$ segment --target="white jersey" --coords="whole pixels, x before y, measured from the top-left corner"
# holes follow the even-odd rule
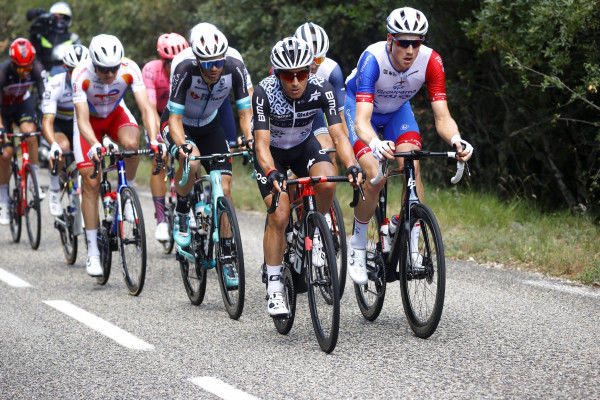
[[[96,74],[91,60],[76,67],[72,74],[73,100],[74,103],[80,103],[87,102],[90,110],[90,115],[100,118],[106,118],[121,102],[126,91],[129,86],[134,93],[145,88],[143,81],[141,72],[137,64],[133,61],[124,57],[114,80],[111,84],[104,84]]]
[[[191,47],[188,47],[176,55],[173,59],[171,63],[171,74],[170,81],[172,86],[173,72],[178,64],[187,59],[191,59],[195,60],[196,58]],[[240,53],[235,49],[229,46],[227,52],[226,50],[226,55],[234,58],[244,63],[243,59]],[[252,88],[253,86],[250,75],[246,67],[245,71],[247,86],[248,89]]]
[[[55,115],[57,119],[66,120],[73,120],[73,94],[70,80],[67,72],[64,72],[51,77],[46,85],[44,93],[42,97],[42,105],[41,105],[43,114],[50,114]]]

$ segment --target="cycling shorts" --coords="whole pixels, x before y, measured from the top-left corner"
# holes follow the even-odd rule
[[[287,176],[287,170],[291,169],[294,174],[299,177],[305,177],[309,176],[309,169],[315,164],[319,162],[327,162],[332,164],[330,157],[325,151],[323,151],[320,144],[314,135],[310,135],[301,143],[288,149],[278,148],[271,146],[270,151],[274,161],[276,169]],[[256,178],[260,193],[263,199],[271,193],[267,184],[267,177],[257,161],[257,157],[254,157],[254,165]]]
[[[1,117],[5,128],[8,132],[12,132],[12,123],[18,126],[26,122],[36,123],[36,114],[33,102],[33,98],[30,97],[23,101],[23,102],[11,105],[1,105]]]
[[[194,127],[183,124],[186,140],[197,148],[202,156],[220,153],[228,153],[230,150],[225,137],[225,133],[221,127],[219,113],[215,118],[206,125],[199,127]],[[208,161],[200,161],[208,173],[213,169],[220,170],[223,175],[232,175],[232,169],[231,158],[226,159],[218,162],[211,165]],[[176,150],[176,145],[170,133],[168,122],[161,121],[161,126],[165,143],[170,154],[173,154]]]
[[[139,130],[136,120],[126,106],[119,105],[105,118],[100,118],[89,115],[89,120],[98,142],[102,140],[103,135],[107,135],[114,141],[118,143],[118,133],[121,128],[129,126]],[[91,147],[79,132],[78,124],[75,122],[73,126],[73,148],[78,169],[89,167],[93,167],[93,163],[88,157],[88,153]]]
[[[386,114],[373,113],[371,119],[371,124],[376,133],[383,128],[383,140],[393,141],[397,145],[404,143],[411,143],[421,148],[421,137],[418,125],[416,121],[409,101],[406,101],[398,110],[392,113]],[[371,151],[367,144],[363,143],[359,138],[355,130],[356,104],[355,95],[347,90],[344,113],[346,122],[349,132],[350,143],[353,147],[355,156],[357,160],[365,154]]]
[[[73,128],[74,120],[71,120],[55,118],[53,124],[54,132],[64,134],[68,138],[71,148],[73,148]]]

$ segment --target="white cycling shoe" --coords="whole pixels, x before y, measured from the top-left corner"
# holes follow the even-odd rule
[[[165,242],[170,240],[169,230],[168,227],[168,223],[166,222],[162,222],[157,224],[155,232],[155,239],[160,242]]]
[[[319,267],[323,267],[325,264],[325,254],[323,250],[323,246],[320,235],[316,232],[313,238],[312,249],[312,262],[314,266]]]
[[[134,222],[135,218],[133,208],[131,201],[127,201],[123,209],[124,218],[127,222],[132,223]]]
[[[9,210],[9,204],[7,203],[0,203],[0,225],[7,225],[10,223]]]
[[[95,277],[102,276],[103,274],[103,268],[102,268],[99,255],[95,255],[97,256],[88,256],[86,263],[86,272],[91,276]]]
[[[366,267],[366,249],[355,249],[350,246],[350,251],[348,257],[348,272],[351,278],[354,282],[359,285],[363,285],[367,283],[368,279]]]
[[[275,292],[267,297],[267,307],[269,315],[273,317],[278,316],[289,315],[289,310],[285,300],[285,298],[282,292]]]
[[[59,216],[63,214],[63,208],[61,202],[60,196],[60,192],[58,191],[49,190],[49,209],[52,216]]]

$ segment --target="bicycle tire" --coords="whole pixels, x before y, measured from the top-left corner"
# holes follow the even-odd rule
[[[282,283],[284,287],[284,296],[286,296],[290,313],[286,317],[280,316],[276,316],[272,317],[276,330],[283,335],[287,335],[291,329],[294,323],[296,307],[296,299],[297,295],[294,286],[292,275],[288,267],[284,266],[281,273],[282,279]]]
[[[230,318],[236,320],[241,316],[244,307],[245,293],[245,275],[243,249],[240,231],[234,207],[230,200],[227,197],[223,196],[217,199],[217,209],[215,210],[219,224],[219,239],[216,250],[217,259],[216,266],[220,289],[225,307]],[[238,279],[238,283],[237,288],[227,288],[226,281],[224,275],[224,267],[223,260],[226,259],[222,249],[223,241],[221,230],[224,226],[220,219],[225,212],[231,229],[233,246],[232,257],[234,267],[237,271]],[[237,291],[237,300],[235,295]]]
[[[369,321],[374,321],[380,315],[384,302],[386,290],[385,264],[382,249],[381,237],[380,232],[382,217],[379,207],[377,207],[374,214],[369,223],[367,230],[367,271],[368,279],[367,284],[363,285],[354,284],[355,295],[359,309],[364,318]]]
[[[307,217],[307,237],[312,239],[316,228],[318,228],[325,258],[325,264],[322,269],[313,265],[312,260],[312,248],[305,249],[305,277],[308,288],[308,300],[314,331],[321,350],[327,353],[332,352],[336,347],[339,331],[340,307],[339,289],[337,275],[337,267],[332,237],[324,216],[317,212],[312,212]],[[323,329],[325,313],[330,315],[330,327],[327,332]],[[319,311],[318,303],[321,298],[328,307],[326,312]],[[323,288],[331,297],[329,301],[321,292]]]
[[[145,280],[146,268],[146,241],[143,214],[140,202],[135,190],[131,187],[127,186],[122,189],[120,194],[121,202],[121,210],[125,210],[128,200],[133,208],[134,221],[127,221],[124,215],[118,226],[119,236],[119,248],[124,275],[124,280],[130,295],[137,296],[142,292]],[[126,255],[126,251],[125,246],[135,245],[134,252],[130,253],[133,257],[135,253],[139,253],[139,270],[133,270],[132,257]],[[124,229],[128,224],[132,224],[131,238],[126,237],[128,236]]]
[[[174,226],[175,204],[170,201],[166,208],[166,216],[168,227],[169,237],[168,241],[161,242],[163,248],[164,254],[171,254],[174,247],[173,226]]]
[[[112,247],[111,243],[114,239],[111,233],[112,222],[102,221],[99,227],[97,237],[97,243],[100,255],[100,260],[103,271],[103,275],[99,277],[96,277],[97,283],[101,285],[105,285],[110,277],[112,261]]]
[[[25,217],[28,236],[31,248],[35,250],[39,248],[41,237],[41,201],[39,197],[39,188],[37,178],[28,165],[25,171],[26,180],[25,191],[25,195],[27,206],[25,212]]]
[[[202,261],[197,259],[195,263],[193,263],[194,267],[195,276],[190,276],[190,262],[182,256],[178,255],[179,258],[180,268],[185,290],[190,301],[193,305],[200,305],[203,301],[205,295],[207,278],[206,280],[207,271],[201,263]],[[197,280],[197,284],[195,285],[191,279]]]
[[[69,203],[69,196],[67,190],[61,190],[61,202],[63,206],[63,214],[56,219],[59,221],[60,226],[57,226],[61,242],[63,253],[68,265],[72,265],[76,262],[78,247],[78,240],[77,235],[74,234],[74,219],[77,218],[77,210],[69,211],[70,204]],[[60,187],[64,189],[67,182],[66,172],[61,171],[59,177]]]
[[[20,241],[22,229],[22,219],[19,213],[19,209],[21,202],[21,179],[16,168],[15,164],[11,162],[11,170],[12,168],[11,178],[9,181],[9,207],[10,229],[13,242],[17,243]]]
[[[345,225],[340,205],[336,197],[334,197],[334,200],[330,209],[330,215],[332,218],[332,237],[334,241],[334,246],[336,249],[336,263],[338,267],[338,274],[340,298],[342,299],[345,288],[347,272],[347,245]]]
[[[422,258],[421,264],[425,267],[417,269],[412,265],[415,261],[408,262],[410,254],[406,234],[404,234],[399,260],[400,266],[400,283],[403,306],[408,323],[416,336],[424,339],[430,337],[435,331],[440,321],[444,302],[446,277],[445,270],[445,263],[443,243],[440,230],[436,219],[432,211],[426,205],[418,203],[411,207],[410,227],[411,231],[417,220],[421,225],[420,239],[423,239],[423,247],[419,239],[419,254]],[[410,296],[411,289],[418,291],[422,286],[424,293],[436,293],[431,308],[425,306],[425,310],[432,309],[425,317],[420,315],[424,308],[422,304],[416,304],[417,296]],[[434,283],[436,287],[430,288]]]

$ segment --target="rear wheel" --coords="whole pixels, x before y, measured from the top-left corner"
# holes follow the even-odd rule
[[[316,211],[307,216],[307,236],[305,240],[308,244],[305,260],[306,266],[305,276],[308,289],[308,299],[314,331],[321,350],[327,353],[332,352],[336,346],[339,330],[340,306],[339,290],[337,274],[337,266],[335,256],[335,251],[331,234],[324,216]],[[313,243],[317,234],[320,238],[323,253],[322,266],[314,265],[312,255],[313,251],[311,239]]]
[[[381,235],[379,235],[382,217],[378,207],[369,223],[367,233],[367,248],[366,260],[368,280],[366,284],[362,285],[354,284],[354,288],[358,306],[364,318],[369,321],[374,321],[379,315],[382,309],[384,301],[386,289],[385,266],[382,251]]]
[[[207,272],[203,265],[203,261],[196,257],[196,262],[192,262],[182,256],[179,253],[177,256],[179,260],[181,273],[185,290],[191,303],[194,305],[200,305],[203,301],[206,288],[206,278]]]
[[[123,213],[119,226],[119,247],[123,269],[125,283],[131,295],[136,296],[140,294],[144,286],[146,269],[146,245],[145,230],[142,209],[136,193],[134,189],[130,187],[126,187],[121,190],[121,209]],[[129,207],[133,212],[133,218],[132,218],[128,210]]]
[[[17,243],[20,241],[22,226],[22,220],[19,212],[21,197],[21,179],[15,166],[12,162],[11,165],[12,171],[9,183],[9,207],[10,229],[13,242]]]
[[[404,311],[410,326],[417,337],[427,338],[434,333],[439,323],[443,308],[445,292],[445,263],[443,243],[438,224],[432,211],[426,206],[422,204],[416,204],[411,207],[410,216],[411,237],[416,224],[420,225],[417,245],[411,248],[408,238],[403,238],[399,260],[400,266],[400,285]]]
[[[219,242],[216,250],[217,256],[217,261],[216,266],[221,292],[225,307],[231,319],[238,319],[243,312],[245,293],[245,275],[242,242],[239,227],[234,208],[231,202],[227,197],[224,196],[217,199],[217,216],[219,223]],[[237,285],[233,284],[237,277]]]
[[[347,261],[347,247],[345,226],[341,209],[337,198],[334,198],[334,202],[333,202],[329,212],[328,223],[330,218],[331,222],[330,228],[336,255],[336,261],[338,272],[340,299],[343,295],[346,281]]]
[[[30,167],[27,167],[25,171],[26,177],[26,188],[25,192],[26,204],[25,215],[27,230],[31,248],[35,250],[39,247],[41,236],[41,211],[38,182],[36,176],[32,171]]]
[[[68,193],[68,190],[65,190],[67,182],[65,171],[61,171],[59,178],[60,179],[61,195],[61,203],[63,210],[63,214],[57,218],[55,223],[58,229],[64,255],[68,264],[71,265],[76,261],[78,246],[77,235],[74,234],[74,226],[77,210],[70,210],[71,205]]]

